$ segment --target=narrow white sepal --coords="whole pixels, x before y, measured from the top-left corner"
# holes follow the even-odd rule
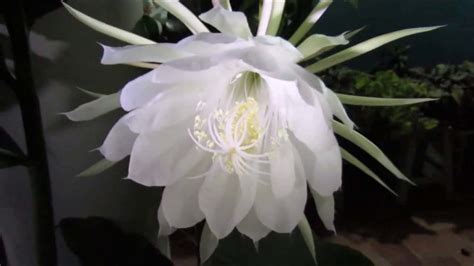
[[[270,21],[272,12],[273,4],[273,0],[263,0],[259,23],[257,32],[257,36],[259,36],[266,35],[267,31]]]
[[[86,94],[90,96],[95,98],[99,98],[103,96],[105,96],[105,94],[102,94],[94,92],[84,89],[80,87],[76,87],[77,89]]]
[[[414,185],[414,183],[404,175],[376,145],[365,137],[356,131],[351,129],[339,122],[333,120],[333,128],[335,133],[344,138],[350,141],[359,147],[370,155],[398,178],[408,182]]]
[[[330,56],[323,59],[305,68],[309,71],[313,73],[317,73],[326,69],[344,62],[364,54],[373,50],[383,45],[401,38],[416,34],[431,31],[439,28],[443,26],[437,26],[433,27],[425,27],[406,29],[393,32],[378,36],[353,46],[349,48]]]
[[[98,162],[94,164],[76,176],[79,177],[87,177],[96,175],[110,168],[118,162],[116,162],[110,161],[106,159],[103,159]]]
[[[415,104],[432,101],[439,100],[434,98],[387,98],[369,97],[352,95],[342,94],[337,94],[337,96],[343,104],[363,106],[398,106]]]
[[[71,121],[85,121],[93,119],[112,111],[120,108],[119,96],[118,92],[114,94],[102,96],[90,102],[84,104],[69,112],[63,113],[62,114],[67,116]]]
[[[217,247],[219,242],[217,238],[211,231],[207,223],[206,223],[204,227],[201,235],[200,244],[200,256],[201,264],[204,264],[212,255]]]
[[[273,3],[270,19],[269,25],[267,31],[267,35],[277,35],[280,26],[284,11],[286,0],[274,0]]]
[[[398,196],[396,192],[392,190],[389,186],[382,181],[378,175],[377,175],[369,168],[363,163],[350,153],[341,147],[340,146],[341,154],[342,158],[348,162],[349,163],[356,167],[369,176],[385,188],[390,192],[396,196]]]
[[[310,13],[308,16],[299,27],[289,40],[291,43],[295,45],[299,43],[310,30],[313,26],[321,17],[332,3],[334,1],[332,0],[320,0],[320,1]]]
[[[150,44],[154,44],[155,42],[140,36],[127,31],[123,30],[100,21],[89,16],[73,8],[66,3],[62,2],[67,11],[78,20],[94,30],[109,36],[128,43],[138,45]]]

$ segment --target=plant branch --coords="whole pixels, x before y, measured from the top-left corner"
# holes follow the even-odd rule
[[[15,63],[15,67],[16,85],[14,91],[18,99],[21,111],[28,153],[28,157],[31,163],[28,167],[28,171],[30,175],[30,180],[33,199],[34,221],[36,239],[37,257],[39,266],[57,266],[56,248],[54,230],[54,221],[48,164],[41,115],[41,111],[39,102],[34,85],[33,76],[30,61],[30,47],[29,49],[27,22],[22,0],[4,0],[2,3],[8,30],[11,38],[13,58]]]

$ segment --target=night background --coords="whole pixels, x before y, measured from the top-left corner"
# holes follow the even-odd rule
[[[365,96],[401,98],[440,98],[430,103],[397,107],[346,107],[358,130],[380,147],[402,172],[418,185],[414,186],[397,179],[363,151],[341,138],[338,142],[368,166],[399,195],[394,196],[368,176],[350,164],[344,164],[342,189],[336,194],[336,235],[326,230],[317,216],[313,201],[308,201],[306,212],[316,236],[316,249],[321,258],[319,265],[474,265],[474,159],[474,2],[470,0],[364,0],[354,1],[334,0],[333,4],[311,32],[337,36],[347,30],[364,29],[351,40],[351,45],[381,34],[405,28],[440,25],[448,25],[437,30],[396,41],[360,57],[319,74],[328,87],[337,92]],[[156,214],[162,189],[144,187],[124,178],[127,171],[127,161],[96,176],[76,176],[102,158],[97,151],[89,152],[101,144],[111,126],[123,113],[116,111],[84,123],[73,123],[61,114],[92,99],[76,87],[104,94],[114,93],[144,71],[128,66],[105,66],[100,64],[102,49],[98,43],[117,47],[123,43],[95,32],[70,16],[58,1],[2,0],[0,23],[0,200],[0,265],[19,266],[74,265],[197,265],[199,235],[202,225],[179,231],[171,236],[172,263],[158,251],[156,240],[158,226]],[[71,0],[67,3],[92,17],[159,42],[175,42],[190,34],[173,16],[151,18],[141,0]],[[204,265],[254,265],[249,258],[271,256],[273,261],[258,261],[257,265],[313,265],[298,232],[291,237],[275,234],[262,241],[259,254],[255,253],[251,241],[234,233],[219,246],[215,258]],[[287,1],[288,10],[284,17],[285,29],[279,33],[287,39],[318,1]],[[231,1],[235,10],[244,10],[252,27],[256,27],[257,1]],[[211,8],[211,1],[182,0],[196,15]]]

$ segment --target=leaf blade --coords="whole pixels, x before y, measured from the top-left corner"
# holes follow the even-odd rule
[[[352,95],[344,94],[337,94],[337,96],[342,103],[347,105],[370,106],[399,106],[415,104],[439,100],[434,98],[389,98],[369,97]]]

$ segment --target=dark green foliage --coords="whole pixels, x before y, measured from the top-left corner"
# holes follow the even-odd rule
[[[442,96],[442,92],[423,80],[419,80],[401,77],[391,70],[380,71],[372,74],[346,68],[334,68],[325,73],[323,77],[329,87],[339,93],[343,93],[364,96],[388,98],[437,98]],[[376,132],[378,128],[388,132],[395,137],[408,134],[414,130],[414,126],[418,125],[427,130],[435,128],[438,124],[438,120],[425,114],[424,109],[425,104],[418,104],[416,105],[393,107],[369,107],[347,106],[351,116],[358,126],[362,129],[371,132]]]

